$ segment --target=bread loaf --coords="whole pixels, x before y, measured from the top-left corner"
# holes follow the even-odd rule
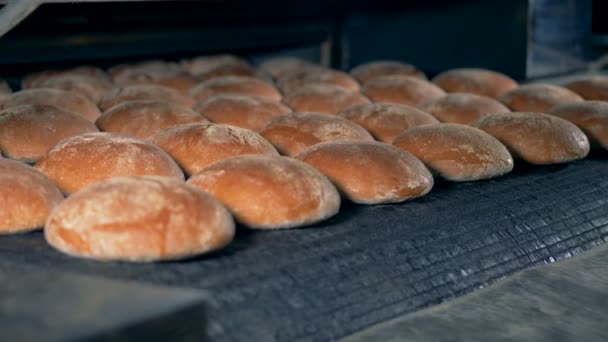
[[[564,86],[565,87],[578,94],[585,99],[590,100],[608,101],[608,75],[592,75],[566,83]]]
[[[403,76],[397,75],[395,76],[384,76],[375,78],[367,82],[362,88],[362,92],[374,102],[380,102],[402,104],[416,107],[421,105],[426,102],[439,98],[445,95],[444,91],[435,85],[427,81],[411,76]]]
[[[304,163],[285,157],[261,155],[243,155],[215,162],[190,178],[187,182],[210,193],[226,206],[238,221],[251,228],[266,229],[290,228],[308,225],[322,221],[336,214],[340,205],[340,195],[327,178],[314,168]]]
[[[76,136],[63,140],[53,147],[34,166],[45,174],[65,193],[73,193],[92,183],[108,178],[122,176],[160,176],[169,177],[179,180],[184,180],[184,175],[179,167],[168,154],[155,145],[144,140],[124,135],[113,133],[89,133]]]
[[[310,84],[324,84],[336,86],[353,91],[359,91],[359,85],[357,81],[348,74],[340,71],[328,69],[320,68],[313,69],[309,68],[298,72],[289,73],[278,79],[277,84],[279,88],[285,94],[291,94]]]
[[[276,149],[266,140],[255,132],[234,126],[219,124],[204,124],[200,123],[175,126],[155,134],[149,140],[171,155],[188,175],[195,174],[211,163],[238,155],[249,154],[278,155]]]
[[[210,195],[182,182],[162,177],[118,177],[96,183],[71,196],[56,208],[48,219],[45,229],[45,237],[49,244],[60,251],[73,256],[103,260],[118,260],[139,262],[180,259],[206,253],[220,249],[230,243],[235,233],[234,222],[227,210]]]
[[[259,65],[259,70],[263,73],[269,75],[275,79],[279,79],[288,74],[294,73],[302,71],[309,69],[314,69],[320,66],[308,61],[294,57],[277,57],[266,60]]]
[[[253,77],[233,76],[226,76],[222,77],[213,78],[198,85],[189,92],[191,96],[199,102],[215,95],[236,94],[240,95],[257,96],[272,101],[280,102],[282,98],[281,93],[272,85],[258,78]]]
[[[191,108],[195,103],[194,99],[187,95],[181,93],[174,89],[158,85],[150,84],[138,84],[128,86],[115,88],[104,96],[98,103],[99,107],[103,112],[118,104],[130,101],[143,100],[150,100],[170,102]]]
[[[425,74],[414,66],[413,65],[397,61],[385,60],[381,61],[373,61],[358,65],[350,71],[351,75],[363,84],[364,84],[377,77],[401,75],[402,76],[410,76],[426,80]]]
[[[445,96],[424,104],[419,108],[435,116],[440,122],[452,123],[467,124],[489,114],[502,113],[511,111],[506,106],[494,99],[484,96],[468,93],[450,93]]]
[[[459,68],[449,70],[439,74],[432,81],[447,92],[471,93],[484,96],[495,98],[506,92],[514,89],[518,86],[517,82],[506,75],[495,71],[477,68]]]
[[[602,101],[585,101],[581,102],[577,102],[561,104],[553,107],[547,113],[569,121],[575,124],[583,131],[594,146],[599,146],[608,149],[608,102]]]
[[[503,94],[498,99],[512,110],[519,112],[545,112],[555,105],[564,103],[582,101],[583,99],[575,93],[563,87],[547,84],[538,83],[534,84],[526,84]]]
[[[289,156],[294,156],[298,154],[307,147],[326,141],[373,141],[373,137],[362,127],[353,122],[338,116],[316,113],[292,113],[277,118],[261,130],[260,134],[274,145],[281,154]]]
[[[51,210],[63,200],[63,196],[54,184],[43,174],[31,167],[18,162],[0,158],[0,234],[18,233],[42,228]]]
[[[437,175],[450,181],[472,181],[496,177],[510,172],[513,167],[513,159],[505,146],[489,134],[479,129],[459,124],[441,123],[439,124],[418,126],[405,131],[395,139],[394,145],[411,153],[422,161],[432,171]]]
[[[313,145],[296,156],[296,158],[316,168],[329,178],[345,197],[356,203],[367,204],[394,203],[403,201],[421,196],[429,192],[433,185],[433,179],[430,173],[423,163],[411,154],[391,145],[379,142],[359,141],[334,141]]]
[[[515,157],[521,158],[529,163],[542,165],[547,164],[563,163],[584,158],[588,154],[590,147],[587,137],[576,125],[558,117],[540,113],[513,112],[504,114],[496,114],[484,117],[470,124],[493,135],[509,148]]]
[[[361,104],[371,102],[367,98],[360,93],[348,90],[337,86],[325,84],[319,84],[315,83],[304,86],[298,90],[286,96],[285,103],[295,111],[300,112],[315,112],[329,114],[335,114],[350,107]]]
[[[407,129],[420,125],[438,123],[439,121],[429,114],[423,111],[410,106],[385,103],[372,103],[355,106],[339,113],[340,116],[358,124],[370,132],[375,139],[387,143],[392,143],[395,137]]]

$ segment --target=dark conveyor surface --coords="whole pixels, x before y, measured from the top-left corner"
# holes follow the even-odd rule
[[[420,199],[398,205],[360,206],[347,204],[335,218],[316,226],[288,231],[252,232],[242,229],[234,243],[222,252],[189,261],[149,264],[103,263],[76,259],[62,255],[47,246],[41,233],[0,237],[0,265],[22,265],[165,285],[204,289],[211,295],[208,330],[212,340],[286,341],[301,340],[319,341],[346,336],[399,315],[467,293],[483,285],[528,267],[564,258],[605,242],[608,236],[608,162],[605,157],[596,156],[573,164],[541,167],[517,166],[514,173],[495,180],[459,184],[439,182],[430,194]]]

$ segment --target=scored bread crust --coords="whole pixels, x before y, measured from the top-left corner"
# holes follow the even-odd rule
[[[261,130],[260,134],[272,144],[274,145],[281,154],[289,156],[294,156],[298,154],[306,148],[315,144],[326,141],[347,140],[353,140],[374,141],[373,137],[364,128],[353,122],[338,116],[319,113],[292,113],[277,118]]]
[[[406,131],[397,137],[393,144],[397,147],[409,152],[424,162],[426,166],[439,176],[452,181],[472,181],[496,177],[510,172],[513,167],[513,159],[506,147],[497,139],[491,135],[479,129],[461,124],[439,123],[441,124],[418,126]]]
[[[438,123],[439,121],[429,113],[410,106],[404,105],[384,103],[371,103],[352,107],[341,112],[338,115],[360,125],[373,135],[375,139],[387,143],[392,143],[395,137],[407,129],[420,125]]]
[[[259,155],[242,155],[215,162],[190,178],[188,183],[207,191],[225,205],[238,221],[252,228],[267,229],[292,228],[317,223],[334,215],[338,212],[340,204],[340,195],[328,179],[310,165],[287,157]]]
[[[541,113],[513,112],[502,114],[496,114],[484,117],[470,124],[487,132],[495,137],[508,147],[512,154],[532,164],[549,164],[562,163],[584,158],[590,150],[590,144],[588,139],[582,131],[574,124],[566,120],[553,116]]]
[[[184,175],[182,171],[169,155],[157,146],[144,140],[122,134],[101,132],[84,134],[65,139],[60,142],[52,148],[36,163],[35,167],[45,174],[65,193],[72,193],[94,182],[113,177],[122,176],[165,176],[184,181]]]
[[[48,219],[45,229],[45,238],[51,246],[70,255],[101,260],[152,261],[181,259],[217,250],[227,245],[234,238],[235,228],[231,215],[220,203],[208,194],[194,187],[172,179],[161,177],[117,177],[93,184],[69,197],[54,210]]]
[[[16,161],[0,158],[0,234],[7,234],[31,231],[42,227],[53,208],[63,200],[63,195],[59,190],[44,174],[29,166]]]
[[[171,155],[187,174],[191,175],[198,172],[211,163],[237,155],[252,154],[279,155],[273,145],[258,134],[252,131],[229,125],[208,123],[210,124],[192,124],[176,126],[162,131],[152,136],[149,140]]]
[[[409,153],[391,145],[379,142],[341,142],[325,142],[310,147],[295,157],[316,168],[326,175],[347,198],[356,203],[367,204],[396,203],[424,195],[430,191],[433,185],[433,177],[421,161]]]

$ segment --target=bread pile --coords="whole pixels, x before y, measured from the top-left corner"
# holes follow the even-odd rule
[[[431,79],[413,65],[391,60],[372,61],[355,67],[347,73],[293,57],[270,58],[256,67],[243,58],[230,55],[214,55],[173,62],[155,60],[114,66],[106,70],[89,66],[38,72],[23,77],[20,91],[14,92],[0,79],[0,167],[0,233],[14,233],[43,228],[47,243],[69,255],[99,260],[150,261],[181,259],[216,251],[230,244],[236,233],[236,224],[264,230],[304,227],[327,220],[339,212],[342,199],[365,205],[406,202],[432,192],[436,177],[455,182],[484,180],[508,174],[519,162],[541,165],[569,162],[584,158],[592,147],[608,149],[608,80],[601,76],[592,76],[560,86],[545,84],[519,84],[508,76],[489,70],[468,68],[448,70]]]

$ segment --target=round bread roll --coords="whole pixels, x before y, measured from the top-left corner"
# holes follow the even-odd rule
[[[273,145],[255,132],[234,126],[219,124],[188,124],[173,127],[162,131],[152,136],[149,140],[171,155],[188,175],[195,174],[211,163],[231,157],[246,154],[279,155]]]
[[[363,85],[362,92],[374,102],[381,102],[402,104],[416,107],[421,105],[426,102],[445,96],[445,92],[435,85],[427,81],[411,76],[398,76],[388,76],[378,77],[371,80]]]
[[[514,112],[502,114],[496,114],[484,117],[470,124],[491,134],[507,146],[513,155],[530,163],[540,165],[562,163],[584,158],[590,150],[590,145],[587,137],[577,126],[563,119],[546,114],[538,113]]]
[[[9,95],[13,92],[12,91],[8,84],[5,80],[1,79],[0,80],[0,97],[7,95]]]
[[[193,58],[189,60],[182,60],[180,63],[183,69],[187,71],[193,75],[197,75],[203,73],[207,71],[223,65],[244,65],[248,66],[250,64],[245,60],[234,55],[226,54],[216,55],[200,56]]]
[[[112,85],[112,80],[108,74],[103,70],[97,67],[91,66],[80,66],[74,68],[63,70],[47,70],[30,74],[23,78],[21,84],[22,89],[36,88],[43,87],[39,84],[47,80],[47,79],[65,75],[77,75],[86,77],[89,79],[95,79],[93,82]]]
[[[492,98],[469,93],[450,93],[445,96],[430,102],[424,104],[419,108],[435,116],[440,122],[467,124],[489,114],[510,112],[509,108]]]
[[[207,98],[199,103],[193,108],[198,112],[213,122],[227,124],[255,131],[257,131],[269,123],[274,117],[292,112],[288,107],[278,102],[266,100],[262,98],[242,95],[218,95]]]
[[[274,145],[281,154],[289,156],[294,156],[298,154],[307,147],[326,141],[374,141],[373,137],[362,127],[351,121],[337,116],[318,113],[293,113],[276,118],[259,133]]]
[[[356,203],[365,204],[395,203],[422,196],[429,192],[433,185],[433,179],[430,173],[423,163],[411,154],[386,143],[365,141],[347,142],[341,141],[339,142],[326,142],[309,147],[299,154],[296,158],[316,168],[329,178],[345,197]]]
[[[93,123],[101,114],[97,106],[85,97],[76,93],[57,89],[43,88],[36,88],[15,92],[10,96],[0,99],[0,110],[12,107],[24,105],[45,105],[54,106],[63,110],[68,111],[81,116]]]
[[[170,127],[182,124],[195,123],[208,123],[209,121],[198,113],[189,108],[171,102],[151,101],[132,101],[122,103],[111,108],[96,120],[96,124],[102,131],[127,134],[128,135],[141,138],[147,138],[158,132]]]
[[[292,93],[287,95],[284,102],[295,111],[304,112],[314,112],[330,114],[336,114],[341,111],[353,106],[371,102],[367,98],[360,93],[348,90],[337,86],[325,84],[309,84]]]
[[[278,79],[277,84],[278,86],[284,94],[290,94],[296,92],[303,87],[310,84],[326,84],[341,87],[353,91],[359,91],[359,85],[357,81],[348,74],[344,72],[330,69],[324,69],[322,68],[310,69],[291,73],[290,73]]]
[[[62,252],[73,256],[103,260],[119,260],[140,262],[181,259],[214,251],[222,248],[231,242],[235,234],[235,223],[228,211],[214,198],[194,187],[174,180],[161,177],[118,177],[96,183],[71,196],[59,205],[49,217],[44,231],[47,242],[52,246]]]
[[[574,102],[583,100],[579,95],[565,88],[559,86],[547,84],[535,83],[537,84],[526,84],[503,94],[498,99],[512,110],[522,112],[545,112],[552,107],[563,103]]]
[[[436,76],[432,81],[447,92],[471,93],[484,96],[495,98],[506,92],[516,88],[518,85],[516,81],[501,73],[491,70],[475,68],[459,68],[446,71]]]
[[[410,106],[385,103],[370,103],[352,107],[339,113],[340,116],[358,124],[370,132],[375,139],[387,143],[392,143],[395,137],[407,129],[420,125],[439,123],[439,121],[429,114],[423,111]]]
[[[137,85],[132,85],[119,88],[115,88],[104,96],[98,103],[99,107],[103,112],[118,104],[131,101],[142,100],[151,100],[171,102],[188,107],[192,107],[196,102],[189,96],[185,95],[174,89],[158,85],[150,84],[139,84]]]
[[[160,60],[151,60],[128,64],[121,64],[113,66],[108,69],[108,73],[115,81],[125,77],[132,73],[142,73],[159,74],[161,75],[178,73],[182,71],[181,67],[177,64]]]
[[[258,77],[256,70],[252,67],[246,64],[222,64],[224,65],[219,65],[200,72],[195,75],[202,81],[206,81],[218,77],[229,76]]]
[[[280,102],[282,98],[281,93],[272,85],[258,78],[238,76],[225,76],[211,79],[202,83],[195,87],[190,92],[191,96],[198,101],[203,100],[215,95],[230,94],[236,94],[260,97],[272,101]]]
[[[320,222],[336,214],[340,206],[340,195],[328,179],[311,166],[296,160],[279,156],[257,155],[241,155],[213,163],[189,179],[188,183],[207,191],[225,205],[239,222],[252,228],[263,229],[293,228]]]
[[[112,85],[109,81],[100,79],[85,75],[65,73],[63,73],[46,78],[40,79],[32,84],[31,88],[52,88],[75,92],[86,97],[93,102],[96,103],[107,93],[112,89]]]
[[[586,101],[582,102],[575,102],[558,105],[550,109],[547,113],[569,121],[578,126],[587,136],[591,143],[595,146],[600,146],[608,150],[608,102],[602,101]]]
[[[305,70],[309,68],[315,68],[319,67],[319,66],[309,61],[294,57],[275,57],[265,61],[259,65],[259,69],[261,72],[269,75],[275,79],[279,79],[288,74],[299,72]]]
[[[608,101],[608,75],[592,75],[594,76],[589,76],[566,83],[564,87],[573,91],[583,97],[584,99],[591,100]]]
[[[52,106],[40,105],[24,105],[0,110],[0,149],[7,157],[26,162],[34,162],[44,155],[48,150],[60,141],[71,136],[98,131],[93,123],[77,115]]]
[[[113,177],[122,176],[165,176],[184,181],[184,175],[179,167],[166,152],[155,145],[144,140],[116,133],[88,133],[65,139],[53,147],[34,166],[45,174],[65,193],[73,193],[94,182]]]
[[[373,61],[361,64],[351,70],[350,74],[363,84],[364,84],[377,77],[390,76],[396,75],[417,77],[421,79],[426,80],[425,74],[414,66],[410,64],[400,62],[398,61],[385,60],[381,61]]]
[[[153,61],[136,64],[115,67],[109,70],[113,75],[113,79],[116,84],[123,86],[137,84],[155,84],[171,88],[179,91],[183,93],[189,92],[191,88],[199,83],[197,78],[182,70],[177,64],[158,61]]]
[[[506,147],[495,138],[479,129],[460,124],[440,123],[441,124],[417,126],[402,133],[394,141],[395,146],[411,153],[418,158],[437,175],[450,181],[472,181],[491,178],[503,175],[511,171],[513,167],[513,159]]]
[[[15,233],[29,231],[42,227],[53,208],[63,200],[63,196],[57,187],[43,174],[31,167],[18,162],[0,158],[0,234]]]

